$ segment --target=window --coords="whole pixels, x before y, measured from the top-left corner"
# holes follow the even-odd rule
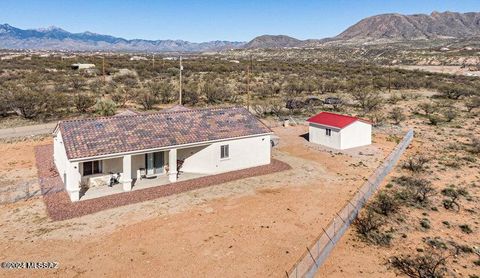
[[[326,136],[331,136],[331,129],[328,129],[327,127],[326,132]]]
[[[94,174],[102,173],[102,165],[101,161],[91,161],[89,162],[84,162],[83,165],[83,175],[86,176]]]
[[[229,145],[222,145],[221,148],[221,159],[229,158]]]

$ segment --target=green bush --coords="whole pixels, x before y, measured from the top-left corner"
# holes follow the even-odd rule
[[[95,109],[96,113],[102,116],[111,116],[115,115],[116,111],[117,108],[115,103],[111,100],[107,100],[99,99],[95,105]]]

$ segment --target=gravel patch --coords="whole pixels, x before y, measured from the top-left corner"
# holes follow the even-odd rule
[[[35,147],[35,155],[39,181],[43,197],[49,217],[54,221],[65,220],[117,207],[151,200],[196,189],[224,183],[245,178],[263,175],[291,169],[291,166],[281,161],[273,159],[269,165],[260,166],[241,170],[198,178],[150,188],[116,194],[88,200],[76,202],[71,202],[53,162],[53,145],[49,144]]]

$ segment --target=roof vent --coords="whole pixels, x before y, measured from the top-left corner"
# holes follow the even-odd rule
[[[103,123],[95,123],[95,128],[103,128],[104,127]]]

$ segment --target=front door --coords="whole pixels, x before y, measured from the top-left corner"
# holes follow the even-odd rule
[[[164,161],[164,153],[162,152],[156,152],[154,153],[149,153],[145,155],[146,174],[148,175],[152,175],[159,174],[163,173]]]

